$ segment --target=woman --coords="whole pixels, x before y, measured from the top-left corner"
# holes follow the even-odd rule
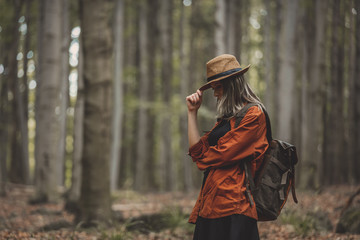
[[[196,204],[190,216],[189,222],[196,224],[193,240],[208,240],[259,239],[256,208],[254,204],[250,204],[250,196],[246,196],[245,173],[241,163],[246,160],[250,162],[251,170],[253,175],[260,166],[265,152],[268,147],[268,142],[266,136],[266,122],[265,115],[262,110],[263,105],[245,80],[243,74],[249,69],[250,65],[243,69],[233,55],[223,54],[207,62],[207,83],[194,93],[186,98],[188,110],[188,120],[189,154],[200,170],[205,170],[203,184]],[[201,105],[203,91],[211,87],[217,100],[217,115],[218,121],[211,131],[200,137],[197,125],[197,112]],[[235,127],[236,114],[240,112],[243,106],[249,103],[256,103],[257,105],[250,107],[239,125]]]

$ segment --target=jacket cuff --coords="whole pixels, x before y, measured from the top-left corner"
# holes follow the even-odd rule
[[[192,157],[193,161],[197,161],[195,160],[198,159],[202,158],[204,151],[205,153],[204,149],[207,149],[207,138],[201,138],[198,142],[189,148],[189,152],[188,155]]]

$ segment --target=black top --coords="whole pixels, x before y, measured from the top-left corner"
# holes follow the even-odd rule
[[[221,121],[209,134],[208,138],[208,142],[210,146],[214,146],[217,145],[218,140],[223,136],[229,131],[231,130],[230,120],[222,120]]]
[[[210,132],[208,136],[208,140],[209,146],[216,146],[219,139],[223,136],[229,131],[231,130],[230,120],[221,120],[221,122]],[[204,176],[202,184],[202,189],[204,185],[206,180],[209,173],[209,169],[208,169],[204,171]]]

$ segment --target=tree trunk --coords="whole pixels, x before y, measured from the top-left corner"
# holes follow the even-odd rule
[[[180,31],[179,35],[180,65],[180,94],[182,102],[185,107],[185,98],[189,93],[189,89],[188,68],[188,62],[187,60],[189,56],[187,55],[186,46],[189,42],[185,40],[189,38],[185,31],[189,26],[186,21],[184,8],[185,8],[183,4],[181,4],[180,23],[179,29]],[[188,155],[188,148],[187,127],[187,113],[185,108],[184,111],[181,111],[180,119],[180,123],[181,141],[180,139],[181,150],[180,159],[182,160],[183,168],[183,176],[184,188],[186,192],[190,192],[193,189],[191,169],[192,169],[191,162]]]
[[[237,57],[238,61],[242,64],[242,60],[241,56],[244,49],[243,48],[242,40],[243,36],[243,32],[246,28],[241,24],[242,20],[241,20],[243,16],[242,17],[243,5],[243,0],[238,0],[236,1],[235,2],[235,7],[234,26],[233,31],[235,32],[234,47],[234,52],[233,54]]]
[[[36,191],[35,200],[42,201],[53,201],[58,198],[57,189],[58,173],[57,169],[58,149],[60,143],[59,134],[60,127],[59,116],[59,110],[60,102],[59,97],[60,93],[62,53],[61,53],[62,43],[62,5],[60,1],[55,2],[48,0],[42,0],[40,4],[40,17],[39,28],[40,30],[38,42],[39,46],[38,63],[37,74],[38,78],[36,96],[36,135],[35,148],[36,170],[36,182],[35,180]]]
[[[224,0],[216,0],[216,7],[215,18],[216,22],[215,33],[215,44],[216,48],[215,53],[217,56],[221,54],[227,53],[226,40],[227,25],[226,24],[226,1]]]
[[[21,170],[21,154],[22,150],[18,145],[22,140],[17,138],[20,133],[19,128],[19,121],[17,107],[18,105],[17,100],[19,95],[16,91],[18,86],[17,73],[17,62],[16,57],[18,52],[19,34],[18,27],[19,29],[18,21],[20,14],[21,6],[20,1],[11,1],[13,2],[2,3],[2,7],[6,8],[9,14],[4,17],[2,33],[0,37],[0,41],[1,59],[3,66],[3,72],[0,76],[1,80],[0,85],[1,89],[0,92],[0,135],[1,139],[0,154],[1,179],[0,188],[1,195],[6,195],[5,183],[7,180],[7,162],[9,158],[11,160],[10,173],[13,181],[21,182],[23,176]],[[12,146],[14,142],[16,146]],[[4,36],[8,36],[5,39]]]
[[[339,124],[336,128],[336,151],[335,168],[337,169],[335,177],[337,180],[336,184],[341,184],[348,183],[348,175],[347,168],[348,158],[344,159],[345,143],[345,137],[344,133],[345,127],[345,119],[344,112],[345,100],[344,91],[345,81],[346,75],[344,74],[345,64],[345,27],[345,2],[341,0],[337,9],[339,13],[338,24],[337,22],[338,38],[337,45],[335,46],[338,50],[339,54],[335,64],[339,67],[337,75],[335,81],[335,87],[337,99],[335,103],[335,110],[337,114],[337,120],[333,119]]]
[[[327,125],[326,129],[328,133],[325,135],[327,143],[326,153],[327,155],[325,160],[326,162],[325,179],[327,184],[333,184],[343,182],[343,168],[344,164],[341,156],[341,152],[343,147],[344,118],[343,113],[343,104],[344,100],[343,89],[344,91],[343,82],[344,57],[343,52],[343,30],[342,11],[341,4],[339,0],[332,1],[332,17],[333,21],[332,25],[331,42],[331,61],[329,91],[327,91],[328,95],[328,104]]]
[[[241,4],[237,4],[240,9],[238,16],[239,19],[237,19],[238,23],[237,24],[241,25],[242,32],[241,43],[241,49],[244,51],[240,51],[241,55],[238,60],[239,60],[242,65],[243,65],[251,63],[251,52],[253,52],[248,50],[252,48],[253,48],[250,38],[249,29],[250,28],[249,24],[249,20],[252,13],[252,5],[253,1],[249,0],[241,0]]]
[[[111,216],[109,166],[111,137],[110,130],[112,115],[112,63],[111,59],[112,53],[112,43],[111,30],[109,26],[112,6],[111,1],[94,0],[90,1],[80,0],[80,5],[79,7],[82,33],[81,36],[84,58],[84,126],[82,164],[82,178],[80,204],[81,208],[81,214],[77,216],[77,220],[81,221],[86,225],[90,225],[103,222],[108,222]]]
[[[0,142],[4,144],[0,144],[0,196],[5,196],[6,194],[7,167],[6,164],[7,160],[8,140],[8,108],[9,104],[8,97],[8,82],[6,78],[3,78],[3,75],[0,75],[0,131]],[[0,48],[2,51],[5,47],[1,44],[0,43]]]
[[[27,31],[25,36],[23,50],[23,71],[24,73],[22,81],[22,91],[20,91],[22,98],[18,100],[23,102],[22,103],[23,112],[19,114],[22,119],[23,123],[21,129],[22,143],[24,162],[23,161],[24,171],[24,178],[26,184],[30,184],[30,180],[29,157],[29,145],[28,138],[29,140],[28,129],[28,109],[29,99],[28,76],[27,72],[28,68],[28,60],[27,55],[30,49],[31,33],[32,22],[31,15],[31,5],[33,1],[31,0],[25,2],[25,15],[26,19]]]
[[[29,184],[28,146],[27,131],[27,124],[23,99],[20,89],[20,81],[18,77],[18,62],[16,58],[20,43],[20,37],[18,20],[21,14],[21,10],[23,2],[18,0],[12,2],[12,8],[13,12],[12,17],[12,22],[9,26],[10,40],[7,45],[7,64],[8,78],[10,81],[10,90],[13,96],[11,103],[12,107],[12,121],[13,126],[11,129],[11,161],[9,178],[12,182]]]
[[[149,147],[150,151],[149,158],[146,165],[146,168],[148,172],[146,181],[148,184],[149,190],[154,190],[159,188],[158,176],[158,172],[157,170],[162,168],[157,167],[157,163],[159,162],[154,156],[154,151],[150,150],[156,148],[155,131],[155,124],[157,116],[154,108],[154,104],[156,100],[156,90],[155,83],[157,68],[155,59],[157,58],[157,54],[159,45],[159,37],[158,14],[160,6],[158,0],[150,0],[149,4],[148,13],[148,52],[150,57],[148,62],[149,98],[149,103],[151,104],[151,108],[149,112],[148,127],[148,131],[146,134],[146,138],[149,142]]]
[[[84,131],[83,133],[84,123],[84,88],[83,65],[83,55],[82,44],[80,40],[79,42],[80,47],[79,49],[78,68],[77,91],[75,108],[74,112],[73,137],[73,144],[72,165],[71,186],[68,193],[66,201],[65,209],[72,212],[78,213],[79,209],[79,201],[81,192],[82,172],[82,167],[81,162],[83,151],[83,140]]]
[[[274,40],[272,44],[273,62],[273,73],[274,71],[273,82],[274,95],[273,104],[273,112],[270,112],[270,116],[272,124],[272,132],[278,134],[279,110],[280,106],[278,100],[279,91],[278,93],[279,79],[279,75],[281,63],[280,60],[280,50],[282,42],[279,39],[284,23],[282,20],[282,16],[284,15],[284,0],[275,0],[274,14],[275,16],[273,27],[274,31]]]
[[[25,16],[27,28],[26,36],[25,37],[24,44],[23,49],[24,47],[23,69],[24,73],[23,80],[23,86],[25,86],[24,90],[23,91],[23,103],[25,107],[24,112],[26,119],[26,123],[28,120],[28,106],[29,100],[28,75],[27,73],[28,69],[28,59],[27,55],[30,50],[31,38],[32,37],[30,28],[31,29],[33,21],[31,14],[31,6],[33,2],[33,0],[28,0],[27,2],[26,0],[25,11]],[[26,132],[24,136],[26,136],[27,139],[28,137],[28,132]],[[26,131],[28,131],[28,128],[26,128]]]
[[[27,120],[25,112],[27,110],[27,106],[24,106],[24,103],[22,94],[20,91],[20,82],[18,78],[14,74],[13,85],[13,92],[15,97],[13,101],[14,120],[15,127],[13,130],[14,135],[13,138],[13,151],[16,151],[20,149],[21,154],[14,153],[12,157],[11,168],[11,180],[14,182],[28,184],[30,183],[29,174],[29,165],[28,142]],[[15,72],[17,76],[17,62],[15,58]]]
[[[272,28],[274,20],[275,14],[273,14],[273,10],[271,6],[270,1],[265,1],[265,7],[267,14],[264,20],[264,61],[265,73],[264,75],[266,87],[264,101],[266,108],[269,113],[274,113],[274,103],[275,99],[274,88],[274,83],[273,78],[275,70],[274,67],[275,57],[274,50],[272,46],[274,42],[272,37],[272,33],[274,29]]]
[[[271,75],[272,70],[271,67],[272,60],[271,55],[271,27],[272,13],[271,8],[270,1],[264,1],[265,5],[266,16],[264,18],[264,63],[265,73],[264,78],[266,86],[265,96],[264,98],[267,111],[272,112],[273,105],[272,102],[273,92],[271,86],[273,85]]]
[[[352,159],[352,164],[353,168],[352,168],[356,183],[360,183],[360,174],[358,170],[360,167],[360,162],[358,158],[360,155],[360,97],[360,80],[359,82],[360,76],[360,37],[360,1],[355,1],[355,8],[357,12],[356,19],[355,44],[356,42],[355,53],[355,73],[353,78],[354,88],[354,98],[352,110],[354,113],[352,121],[356,127],[354,129],[354,133],[352,141],[354,141],[354,156]]]
[[[114,66],[114,106],[112,143],[111,150],[110,178],[110,189],[113,190],[117,189],[118,177],[120,169],[119,168],[120,164],[122,131],[123,107],[124,103],[123,102],[123,45],[124,11],[124,0],[117,0],[116,2],[114,26],[114,53],[115,57]]]
[[[322,160],[323,138],[322,138],[324,130],[323,108],[324,104],[324,92],[325,80],[324,76],[325,72],[325,23],[327,12],[326,2],[322,1],[316,1],[315,26],[315,34],[314,57],[314,64],[311,77],[311,87],[309,88],[310,100],[312,103],[309,110],[309,114],[312,122],[309,126],[309,131],[313,135],[308,139],[309,143],[309,156],[311,156],[315,168],[315,172],[317,176],[314,181],[314,186],[318,187],[320,184],[322,176]]]
[[[301,101],[301,120],[300,124],[301,142],[299,146],[299,156],[302,160],[299,164],[301,174],[300,185],[305,188],[315,188],[316,170],[316,165],[312,156],[309,151],[310,146],[312,139],[317,139],[311,133],[310,128],[313,121],[311,113],[309,112],[313,112],[312,108],[313,108],[312,100],[310,93],[314,79],[311,79],[314,65],[313,62],[314,57],[313,52],[316,50],[312,48],[315,45],[314,40],[315,30],[313,22],[315,22],[315,7],[311,1],[307,1],[302,9],[302,25],[307,27],[302,28],[302,32],[301,34],[305,40],[301,41],[302,47],[302,58]]]
[[[236,49],[237,42],[241,42],[241,38],[235,38],[239,35],[237,35],[238,31],[238,25],[242,25],[238,23],[238,17],[242,15],[237,13],[237,9],[241,10],[238,5],[242,5],[239,2],[239,0],[228,0],[226,8],[226,17],[227,23],[226,25],[228,26],[226,36],[227,43],[226,41],[227,48],[225,52],[235,55],[237,54]]]
[[[124,112],[126,113],[126,117],[124,117],[121,156],[120,168],[119,185],[124,188],[134,185],[135,172],[136,166],[136,156],[137,144],[136,140],[137,132],[137,107],[133,104],[129,104],[133,101],[124,101]],[[125,27],[124,31],[127,32],[131,29],[131,33],[124,38],[126,48],[124,50],[124,68],[125,73],[124,76],[124,92],[126,96],[138,96],[138,92],[137,83],[135,83],[134,79],[138,79],[139,74],[138,71],[129,71],[137,65],[138,57],[138,44],[139,40],[138,35],[139,23],[138,19],[139,11],[134,10],[138,8],[138,3],[133,1],[132,1],[125,5],[126,8],[124,12],[125,16]]]
[[[149,59],[148,48],[148,27],[147,23],[148,19],[148,1],[144,1],[140,6],[139,27],[139,46],[140,62],[139,103],[138,123],[137,132],[137,147],[136,162],[135,183],[135,189],[142,191],[148,188],[146,180],[148,175],[148,173],[145,167],[150,158],[149,158],[152,152],[149,147],[149,142],[147,138],[149,115],[149,111],[147,107],[149,100],[149,74],[148,63]]]
[[[278,116],[282,123],[278,123],[278,132],[277,137],[283,140],[291,142],[293,141],[292,130],[293,122],[295,114],[294,110],[295,82],[296,60],[296,53],[294,44],[297,15],[298,0],[287,0],[283,2],[285,4],[283,24],[280,37],[281,45],[280,52],[280,56],[279,84],[278,89],[280,94],[278,94]]]
[[[61,38],[62,42],[62,55],[60,83],[60,90],[59,121],[59,141],[57,159],[57,172],[58,180],[57,184],[60,186],[64,186],[65,176],[65,166],[66,150],[65,148],[67,132],[66,122],[67,118],[67,110],[69,103],[69,66],[69,56],[70,34],[69,15],[69,11],[68,0],[62,0],[62,14],[63,18],[62,27],[62,34]]]
[[[172,153],[172,133],[171,122],[172,112],[171,108],[172,86],[172,76],[173,72],[172,57],[172,30],[173,24],[172,17],[173,7],[172,9],[173,4],[172,0],[161,0],[161,11],[160,15],[161,23],[161,45],[162,49],[161,50],[162,67],[161,71],[162,87],[162,98],[164,106],[164,110],[161,115],[162,115],[161,132],[161,138],[160,161],[165,167],[165,189],[169,191],[174,189],[176,176],[176,172],[174,168],[174,159]]]

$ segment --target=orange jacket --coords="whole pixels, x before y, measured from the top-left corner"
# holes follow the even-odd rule
[[[207,138],[209,133],[202,136],[199,142],[192,146],[189,150],[189,154],[200,170],[211,169],[204,185],[200,192],[198,199],[188,221],[195,224],[199,215],[204,218],[219,218],[234,214],[242,214],[257,219],[257,214],[255,204],[251,207],[245,193],[246,189],[245,184],[245,173],[240,166],[240,161],[250,157],[252,158],[251,165],[251,170],[253,175],[260,166],[262,162],[264,154],[268,147],[268,142],[266,136],[266,122],[265,115],[258,106],[254,106],[250,108],[238,127],[234,130],[235,118],[230,119],[231,130],[218,140],[218,145],[214,146],[209,146]]]

